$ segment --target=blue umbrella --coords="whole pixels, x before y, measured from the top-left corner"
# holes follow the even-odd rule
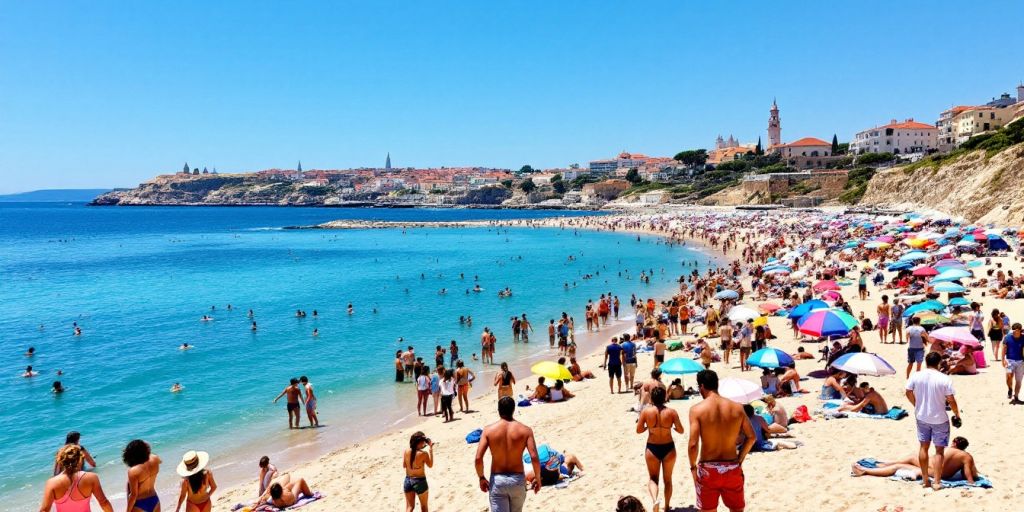
[[[696,373],[705,370],[704,366],[700,363],[692,359],[686,358],[673,358],[660,365],[660,369],[663,373],[670,374],[683,374]]]
[[[817,309],[826,309],[830,307],[827,303],[821,300],[814,299],[799,305],[790,310],[787,316],[790,318],[798,318],[802,317],[811,311]]]
[[[958,268],[948,268],[942,271],[930,281],[934,283],[940,282],[953,281],[971,277],[971,272]]]
[[[905,318],[922,311],[934,311],[936,312],[944,310],[947,306],[936,300],[928,300],[908,307],[904,310],[903,315]]]
[[[753,353],[747,360],[748,365],[764,368],[777,368],[792,365],[794,362],[791,356],[780,350],[775,348],[764,348]]]
[[[935,286],[934,289],[936,292],[947,293],[962,293],[968,290],[963,286],[955,283],[949,282],[942,282]]]
[[[963,297],[956,297],[949,300],[949,306],[966,306],[970,304],[970,301]]]
[[[917,251],[913,251],[903,255],[898,259],[901,261],[914,261],[926,259],[929,257],[926,253]]]
[[[727,289],[716,293],[714,297],[715,299],[724,300],[728,299],[733,300],[738,299],[739,295],[736,291]]]
[[[910,261],[901,261],[890,265],[885,268],[889,271],[896,271],[908,269],[914,266]]]

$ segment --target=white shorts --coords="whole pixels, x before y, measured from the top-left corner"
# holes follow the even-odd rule
[[[1012,374],[1016,380],[1020,381],[1020,380],[1024,379],[1024,361],[1015,360],[1011,360],[1007,359],[1007,365],[1006,370],[1007,374]]]

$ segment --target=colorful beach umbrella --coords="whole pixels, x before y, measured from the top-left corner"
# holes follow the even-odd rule
[[[719,395],[735,402],[742,404],[746,404],[762,398],[764,393],[759,384],[746,380],[735,378],[724,378],[719,381]]]
[[[966,306],[970,305],[971,301],[963,297],[954,297],[948,301],[948,306]]]
[[[951,326],[937,329],[929,333],[929,337],[940,340],[950,342],[957,343],[974,347],[980,347],[981,344],[970,331],[967,327],[959,326]]]
[[[912,273],[915,276],[925,277],[936,276],[939,274],[939,271],[932,267],[925,265],[920,265],[922,266],[915,267]]]
[[[858,375],[881,376],[888,375],[892,375],[896,373],[895,369],[883,359],[875,354],[863,352],[856,352],[843,355],[836,359],[831,365],[833,368]]]
[[[964,286],[951,282],[943,282],[934,286],[934,291],[942,293],[962,293],[968,291]]]
[[[553,380],[571,380],[572,376],[567,367],[552,361],[542,361],[535,364],[531,367],[531,373]]]
[[[844,311],[835,309],[813,311],[798,320],[798,329],[802,333],[814,336],[844,336],[848,335],[851,329],[860,324],[857,320]]]
[[[830,305],[824,301],[815,299],[808,301],[797,306],[792,309],[787,316],[790,318],[799,318],[804,316],[813,310],[820,309],[826,309],[830,307]]]
[[[737,291],[727,289],[717,292],[714,296],[714,298],[720,300],[733,300],[738,299],[739,295]]]
[[[972,273],[962,268],[944,267],[940,274],[937,275],[933,282],[941,279],[943,281],[952,281],[972,277]]]
[[[697,361],[689,358],[681,357],[670,359],[659,366],[659,368],[663,373],[670,374],[688,374],[697,373],[705,369],[703,365]]]
[[[923,302],[911,305],[904,310],[903,315],[904,317],[908,317],[923,311],[942,311],[946,309],[946,305],[936,300],[928,300]]]
[[[920,320],[921,325],[934,325],[952,323],[950,318],[934,312],[928,311],[924,311],[913,315]]]
[[[840,290],[840,285],[833,280],[821,280],[814,285],[813,288],[814,291],[821,292],[829,290]]]
[[[766,302],[759,305],[758,308],[763,312],[769,313],[773,313],[781,309],[780,305],[770,302]]]
[[[872,241],[864,244],[864,247],[868,249],[885,249],[891,247],[890,243],[882,241]]]
[[[792,365],[794,362],[791,356],[783,351],[775,348],[764,348],[753,353],[747,360],[748,365],[764,368],[777,368]]]

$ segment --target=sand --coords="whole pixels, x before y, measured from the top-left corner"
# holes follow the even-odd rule
[[[820,419],[793,427],[792,436],[804,443],[800,449],[750,455],[744,465],[748,510],[797,510],[809,507],[822,510],[1016,510],[1024,496],[1024,474],[1016,467],[1024,448],[1024,437],[1018,434],[1024,423],[1024,408],[1007,404],[1003,370],[985,347],[990,366],[975,376],[953,376],[964,424],[952,434],[968,437],[979,470],[996,484],[994,489],[965,489],[925,490],[918,484],[873,477],[851,478],[850,465],[862,456],[888,460],[917,452],[914,416],[897,421],[852,418],[832,420]],[[278,468],[306,478],[325,498],[302,509],[308,512],[342,510],[404,510],[402,454],[412,433],[422,429],[435,443],[435,466],[428,470],[430,510],[459,511],[487,511],[487,495],[479,490],[473,464],[476,446],[464,442],[466,434],[496,420],[496,395],[492,392],[473,401],[474,414],[456,414],[458,420],[445,425],[440,418],[426,418],[412,426],[382,434],[295,468]],[[528,497],[525,510],[613,510],[618,497],[631,494],[649,504],[643,455],[646,435],[635,434],[636,413],[628,411],[637,399],[631,394],[611,394],[599,367],[600,352],[579,359],[582,368],[594,371],[599,378],[569,385],[577,397],[564,403],[536,405],[517,409],[516,418],[534,429],[537,441],[578,456],[586,467],[585,475],[564,489],[546,488]],[[903,393],[906,345],[879,345],[877,332],[864,333],[866,349],[883,357],[899,370],[896,376],[864,377],[892,405],[912,410]],[[695,496],[686,456],[688,433],[675,437],[678,451],[672,505],[680,510],[693,510]],[[250,502],[257,491],[255,460],[252,483],[217,492],[215,510],[227,510],[235,503]],[[974,289],[969,296],[982,302],[986,313],[994,307],[1007,311],[1013,321],[1024,319],[1024,302],[984,298]],[[801,384],[813,394],[778,400],[791,413],[801,404],[814,411],[822,379],[809,378]],[[882,292],[869,283],[869,301],[857,300],[855,286],[842,290],[856,314],[863,310],[871,319]],[[778,338],[770,345],[794,353],[799,344],[782,318],[768,320]],[[731,376],[756,381],[760,371],[740,372],[735,352],[732,365],[711,364],[721,377]],[[816,360],[800,360],[796,366],[802,376],[825,367]],[[652,367],[652,355],[640,354],[637,376],[646,376]],[[670,402],[684,418],[699,398]],[[1011,256],[993,259],[1018,274],[1024,267]],[[518,375],[517,395],[536,383],[534,376]],[[806,350],[816,354],[821,345],[806,343]],[[684,385],[696,385],[693,376],[686,376]],[[685,357],[680,351],[668,357]],[[757,305],[749,299],[743,305]]]

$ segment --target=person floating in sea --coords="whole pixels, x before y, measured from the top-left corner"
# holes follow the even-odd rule
[[[347,314],[351,315],[354,314],[354,308],[352,304],[353,303],[348,303],[347,308]]]
[[[27,350],[24,355],[26,357],[33,357],[35,354],[35,348],[30,346]]]
[[[25,378],[30,378],[38,375],[40,374],[36,371],[32,369],[34,368],[31,365],[27,366],[25,370],[21,376]]]
[[[256,321],[253,321],[251,324],[251,330],[252,332],[256,332],[257,330],[257,325]]]
[[[317,337],[319,334],[318,328],[314,328],[312,332],[312,336]]]
[[[315,396],[313,387],[307,376],[301,376],[299,380],[305,392],[305,407],[310,426],[319,427],[319,424],[317,412],[317,401]]]
[[[289,424],[289,429],[294,428],[300,428],[300,419],[299,412],[302,395],[298,379],[292,378],[289,384],[272,402],[276,404],[281,397],[286,395],[287,409]],[[294,418],[294,427],[291,425]]]
[[[184,390],[184,387],[180,384],[181,383],[175,382],[170,389],[171,394],[172,393],[176,393],[180,392]]]
[[[186,342],[179,346],[179,350],[183,350],[181,351],[193,349],[195,347],[191,345],[190,344]]]
[[[51,392],[54,394],[60,394],[66,391],[68,389],[63,386],[61,381],[57,380],[53,382]]]

